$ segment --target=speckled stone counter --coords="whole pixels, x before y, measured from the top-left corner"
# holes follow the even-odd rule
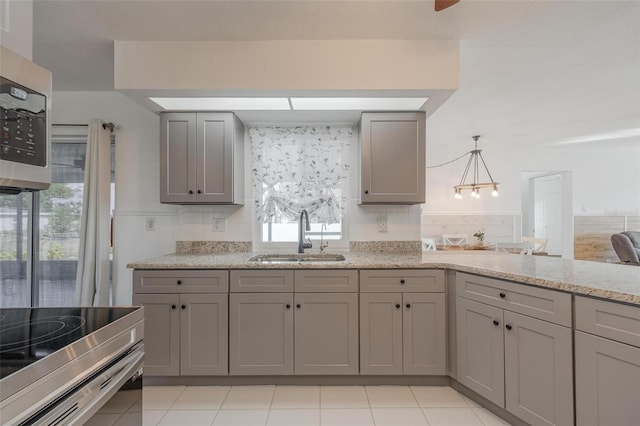
[[[174,254],[131,263],[127,267],[137,269],[309,269],[328,268],[332,269],[417,268],[449,269],[476,274],[611,300],[640,305],[640,267],[571,260],[541,256],[524,256],[491,252],[478,253],[469,251],[465,252],[398,253],[392,254],[366,253],[343,253],[347,260],[339,262],[263,263],[252,262],[248,260],[255,253],[243,252],[224,254]]]

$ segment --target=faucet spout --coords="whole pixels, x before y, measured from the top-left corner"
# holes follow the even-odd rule
[[[298,253],[304,253],[304,249],[308,248],[312,248],[312,244],[310,239],[308,243],[304,242],[305,238],[305,229],[310,232],[310,225],[308,216],[308,212],[304,209],[300,213],[299,219],[298,236]],[[305,221],[306,225],[303,230],[303,218]]]

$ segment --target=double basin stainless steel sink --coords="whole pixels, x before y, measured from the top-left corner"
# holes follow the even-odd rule
[[[314,262],[331,262],[344,261],[345,257],[340,254],[328,254],[323,253],[313,254],[306,254],[267,254],[257,255],[250,258],[249,261],[261,263],[291,263]]]

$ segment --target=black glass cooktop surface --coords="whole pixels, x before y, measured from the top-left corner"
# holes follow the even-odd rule
[[[22,308],[0,309],[0,379],[4,378],[17,371],[72,343],[121,318],[139,308],[71,308],[64,308]]]

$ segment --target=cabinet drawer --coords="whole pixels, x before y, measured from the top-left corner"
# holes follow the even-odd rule
[[[358,292],[358,274],[357,270],[295,270],[295,292],[312,292],[316,293],[327,292],[350,292],[354,293]]]
[[[571,294],[528,286],[496,279],[464,273],[456,273],[456,295],[508,310],[569,327],[572,325]]]
[[[133,275],[133,293],[227,293],[229,288],[228,271],[224,270],[134,270]]]
[[[576,329],[589,333],[635,346],[640,348],[640,307],[627,305],[584,297],[576,296],[575,300],[576,318]]]
[[[294,288],[294,271],[290,270],[231,270],[230,275],[230,291],[235,293],[248,292],[252,293],[273,292],[293,292]]]
[[[360,270],[360,288],[361,292],[444,292],[444,270],[407,269],[409,270],[399,269],[391,270]]]

